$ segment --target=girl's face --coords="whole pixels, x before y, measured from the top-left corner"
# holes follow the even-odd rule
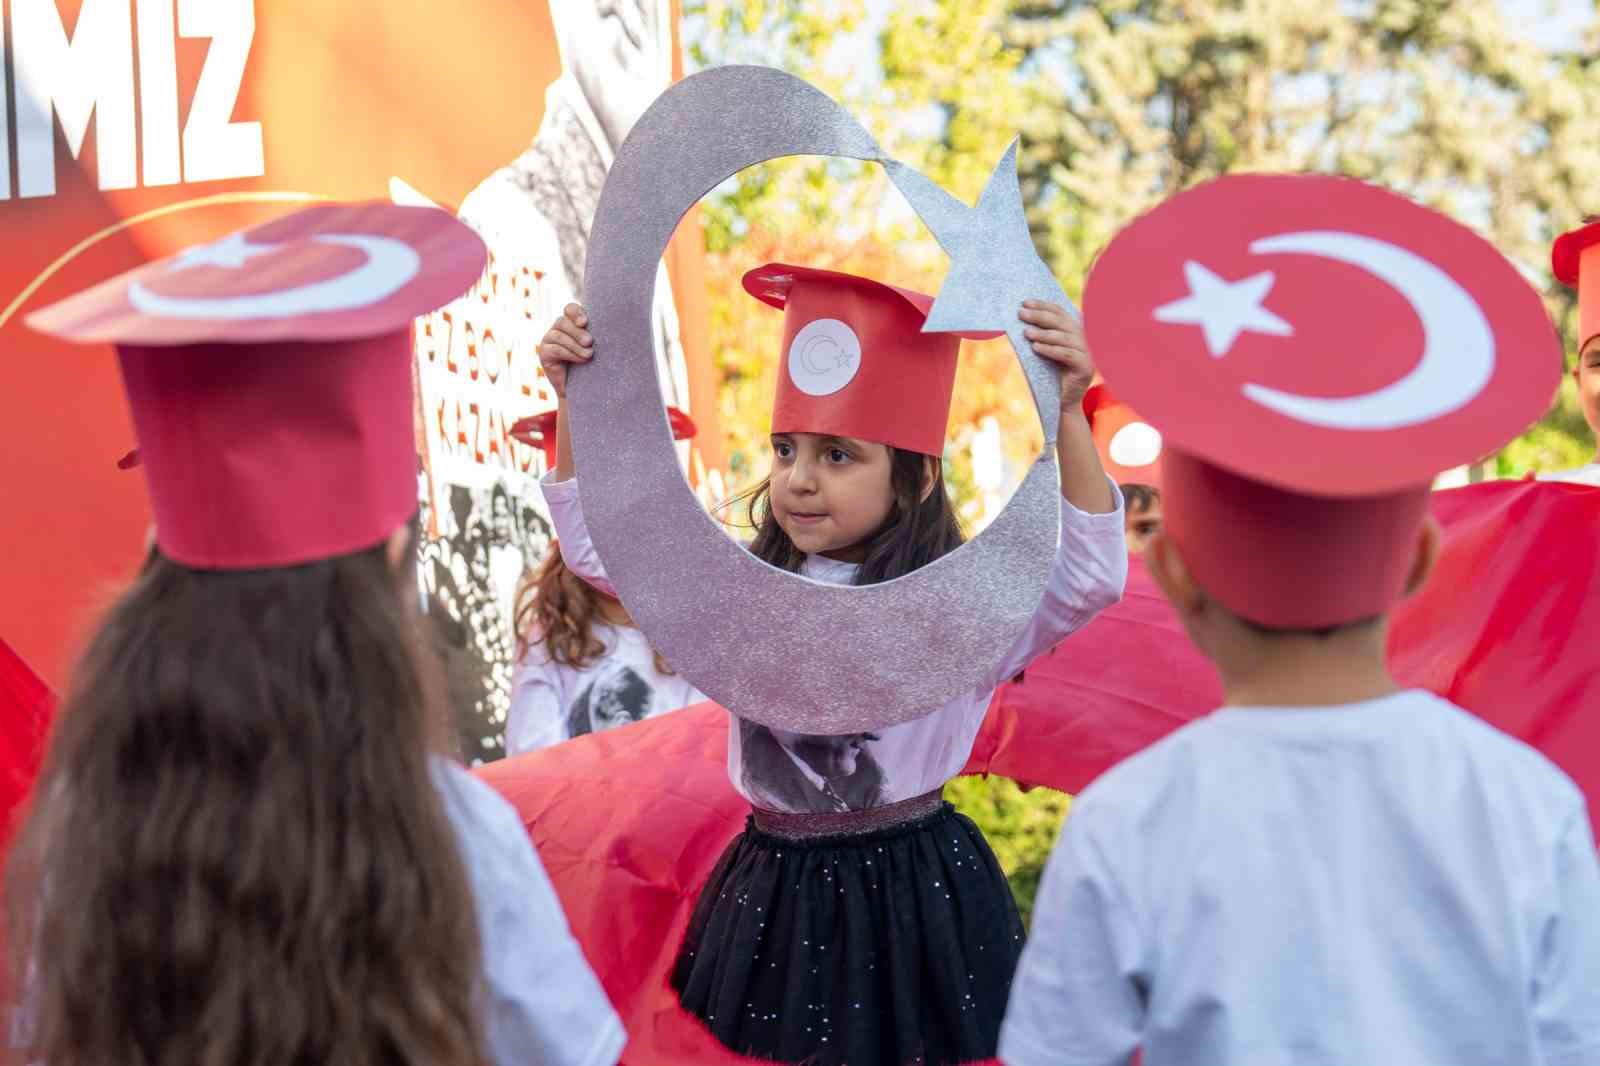
[[[1575,371],[1582,411],[1587,422],[1596,435],[1600,438],[1600,336],[1589,342],[1582,351]]]
[[[865,558],[867,540],[888,518],[895,502],[891,485],[891,452],[886,445],[862,440],[806,433],[782,433],[772,435],[773,459],[770,480],[770,500],[774,519],[800,551],[859,564]]]

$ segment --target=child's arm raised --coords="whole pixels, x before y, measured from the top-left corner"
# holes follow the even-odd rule
[[[1018,317],[1029,325],[1024,332],[1038,355],[1058,365],[1060,372],[1060,423],[1057,446],[1062,496],[1081,511],[1099,514],[1116,510],[1117,502],[1098,455],[1081,403],[1096,371],[1078,320],[1059,305],[1030,299],[1024,303]]]
[[[591,541],[583,515],[576,482],[570,437],[565,412],[566,373],[569,365],[587,362],[593,356],[593,339],[587,330],[587,315],[579,304],[569,304],[544,337],[539,348],[539,356],[546,375],[558,397],[557,434],[557,460],[553,481],[548,476],[541,485],[556,531],[566,565],[584,581],[609,596],[616,595]]]

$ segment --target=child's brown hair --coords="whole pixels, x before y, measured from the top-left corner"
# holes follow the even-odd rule
[[[534,644],[542,644],[549,661],[575,669],[583,669],[607,652],[607,647],[594,632],[595,616],[603,614],[603,602],[618,604],[614,611],[623,615],[616,624],[633,625],[617,601],[604,595],[581,578],[565,564],[558,541],[552,540],[537,570],[525,575],[517,591],[514,616],[518,659],[523,659]],[[657,672],[668,674],[673,673],[658,652],[654,654]]]
[[[286,1063],[403,1066],[484,1062],[476,998],[481,979],[476,911],[452,828],[431,779],[430,757],[445,729],[436,668],[418,652],[412,575],[396,573],[382,547],[299,566],[253,571],[198,571],[153,552],[140,576],[108,612],[76,669],[26,824],[10,858],[6,939],[21,1005],[20,1060],[63,1066],[281,1066]]]

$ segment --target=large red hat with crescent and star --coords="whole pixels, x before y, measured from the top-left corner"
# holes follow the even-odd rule
[[[1577,229],[1564,234],[1557,239],[1552,250],[1552,267],[1557,280],[1577,290],[1579,299],[1578,343],[1580,352],[1591,341],[1600,336],[1600,219],[1596,219]]]
[[[1315,176],[1239,176],[1220,179],[1176,196],[1124,228],[1099,259],[1084,291],[1086,338],[1106,381],[1163,434],[1163,487],[1166,527],[1195,578],[1218,600],[1246,619],[1272,628],[1318,628],[1383,614],[1398,600],[1410,571],[1431,481],[1438,472],[1494,452],[1545,411],[1559,379],[1560,346],[1539,296],[1492,246],[1464,226],[1388,191],[1350,179]]]
[[[934,297],[854,275],[771,262],[744,274],[743,286],[753,297],[785,312],[783,346],[772,423],[773,433],[802,432],[864,439],[932,456],[942,455],[961,339],[988,339],[1002,335],[996,332],[922,332]]]
[[[369,203],[312,207],[135,269],[28,316],[30,327],[70,341],[115,343],[138,440],[138,462],[148,482],[160,550],[175,562],[198,569],[253,569],[295,565],[373,547],[403,525],[417,508],[411,320],[465,292],[486,266],[487,249],[472,230],[441,209]]]

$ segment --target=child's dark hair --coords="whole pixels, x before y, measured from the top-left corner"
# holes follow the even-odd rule
[[[1118,486],[1124,500],[1125,510],[1132,512],[1142,512],[1147,510],[1161,499],[1159,489],[1149,485],[1140,483],[1126,483]]]
[[[146,1066],[279,1066],[288,1062],[402,1066],[485,1061],[475,999],[481,981],[476,910],[451,825],[431,780],[430,752],[445,746],[439,672],[420,650],[414,573],[396,573],[384,546],[290,568],[200,572],[153,552],[130,589],[111,607],[73,674],[30,814],[9,859],[6,940],[21,1019],[19,1058],[56,1065],[136,1063]]]
[[[966,538],[945,487],[939,461],[916,452],[890,447],[891,465],[890,484],[894,502],[886,522],[869,538],[866,555],[853,582],[858,586],[878,583],[908,574],[959,547]],[[770,510],[770,476],[737,497],[733,502],[745,501],[749,525],[757,531],[749,550],[771,565],[798,572],[805,557],[779,525]],[[924,499],[922,493],[930,460],[933,466],[932,489]]]

